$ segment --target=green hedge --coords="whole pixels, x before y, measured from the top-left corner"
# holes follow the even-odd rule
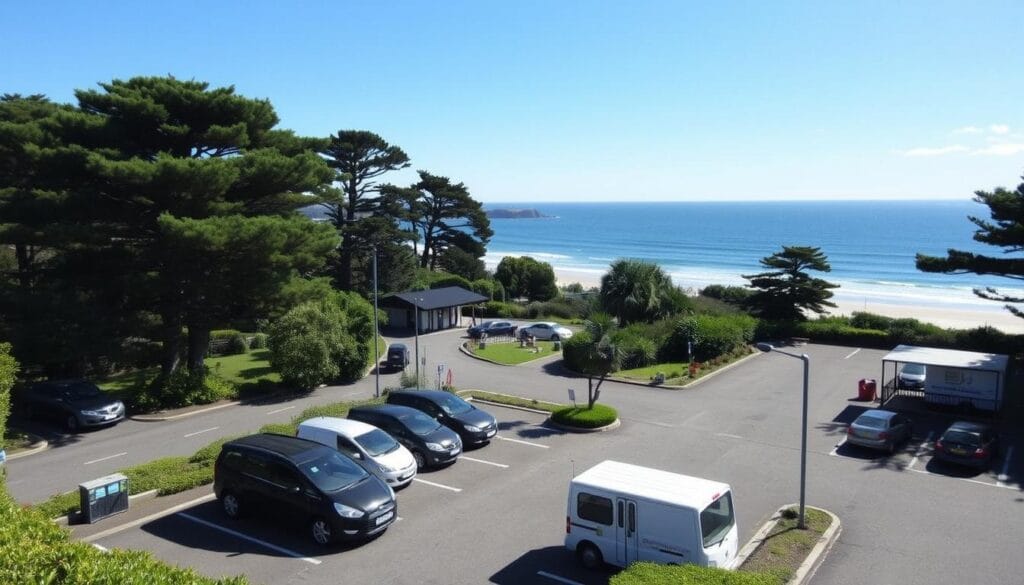
[[[617,411],[612,407],[601,404],[595,404],[592,408],[568,406],[552,412],[551,419],[555,422],[564,425],[589,429],[602,427],[610,424],[618,418]]]
[[[7,585],[33,585],[37,584],[72,585],[82,584],[97,585],[242,585],[248,582],[242,577],[214,579],[201,576],[192,569],[173,567],[154,558],[148,552],[113,549],[106,553],[86,543],[71,540],[69,531],[56,525],[40,510],[19,507],[4,488],[0,488],[0,562],[0,583]]]
[[[690,357],[687,353],[687,344],[692,341],[694,358],[700,361],[706,361],[729,354],[753,341],[758,323],[757,319],[745,314],[729,314],[727,315],[697,315],[683,318],[676,321],[674,329],[662,346],[660,353],[666,361],[684,361]]]
[[[345,418],[352,407],[382,404],[386,401],[384,397],[355,401],[333,403],[309,407],[291,419],[290,423],[271,423],[260,428],[260,432],[264,432],[291,435],[295,435],[299,424],[306,420],[317,417],[330,417]]]
[[[5,448],[6,423],[10,412],[10,391],[14,384],[16,375],[18,370],[18,362],[10,355],[11,347],[10,343],[0,343],[0,450]]]
[[[646,562],[639,562],[631,565],[624,571],[612,577],[609,581],[609,585],[782,585],[784,580],[772,574],[724,570],[726,569],[701,567],[694,565],[667,566]]]

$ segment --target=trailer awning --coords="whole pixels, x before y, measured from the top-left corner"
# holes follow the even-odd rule
[[[914,363],[944,367],[991,371],[1006,372],[1008,364],[1008,356],[1003,354],[993,354],[946,349],[899,345],[883,358],[883,362]]]

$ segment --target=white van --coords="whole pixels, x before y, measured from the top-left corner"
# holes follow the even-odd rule
[[[738,532],[730,486],[724,483],[613,461],[604,461],[571,479],[568,499],[565,547],[576,554],[581,563],[588,568],[596,568],[603,562],[624,567],[635,561],[677,564],[689,563],[712,567],[731,568],[738,551]]]
[[[298,427],[297,437],[311,440],[336,449],[352,458],[365,462],[374,467],[380,476],[394,489],[411,483],[418,469],[412,453],[384,431],[371,425],[358,421],[332,417],[316,417],[302,422]]]

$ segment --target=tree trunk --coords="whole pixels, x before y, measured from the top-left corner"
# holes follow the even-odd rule
[[[18,276],[19,282],[22,292],[27,292],[31,283],[30,278],[30,273],[32,262],[32,254],[27,244],[20,243],[15,245],[16,254],[18,269]]]
[[[205,358],[209,349],[210,337],[210,327],[206,325],[196,325],[190,324],[188,328],[188,350],[187,365],[190,372],[194,374],[201,372],[205,372]]]
[[[166,379],[177,370],[180,363],[181,345],[181,322],[177,315],[172,315],[164,314],[162,317],[164,324],[161,328],[162,356],[161,359],[161,370],[160,379]]]

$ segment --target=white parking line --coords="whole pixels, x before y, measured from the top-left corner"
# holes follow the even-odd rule
[[[105,553],[109,552],[109,549],[103,546],[96,543],[91,543],[93,544],[91,545],[100,551]]]
[[[998,482],[997,483],[993,483],[967,478],[950,477],[946,475],[935,473],[921,469],[909,469],[909,471],[948,479],[961,481],[992,487],[1007,489],[1018,489],[1016,487],[1004,485]]]
[[[852,357],[862,350],[859,348],[849,354],[844,357],[843,360],[848,359]]]
[[[846,437],[842,437],[844,438],[837,444],[835,446],[829,453],[830,456],[838,456],[837,453],[838,449],[839,449],[844,445],[846,441]]]
[[[187,434],[184,435],[185,438],[187,438],[198,435],[204,433],[219,429],[219,427],[214,427],[206,429]]]
[[[461,488],[457,488],[437,483],[432,482],[424,480],[417,477],[412,479],[413,481],[452,491],[455,492],[461,492],[462,490]]]
[[[912,459],[908,464],[907,469],[912,470],[916,464],[919,458],[923,453],[925,448],[931,441],[934,432],[930,432],[925,441],[920,444],[914,455]]]
[[[583,584],[572,580],[549,573],[545,571],[538,571],[537,575],[556,581],[570,585],[583,585]]]
[[[743,439],[743,437],[738,435],[727,433],[716,433],[716,436],[726,437],[729,438],[741,440]]]
[[[1009,466],[1013,451],[1013,446],[1011,446],[1007,449],[1003,467],[1001,472],[997,478],[997,485],[1000,487],[1007,487],[1004,482],[1007,480],[1008,476],[1007,474]]]
[[[500,435],[496,435],[495,438],[516,443],[532,446],[547,449],[551,446],[530,442],[517,439],[508,438]]]
[[[267,412],[266,415],[272,415],[278,413],[295,408],[294,404],[293,406],[284,407],[282,408]]]
[[[89,465],[100,462],[119,457],[127,455],[127,452],[122,452],[117,454],[85,462],[84,461],[84,465]]]
[[[478,459],[473,458],[462,455],[460,459],[494,466],[502,468],[508,468],[509,465]]]
[[[319,565],[323,561],[313,558],[304,556],[299,553],[247,535],[239,532],[196,517],[183,512],[177,515],[192,521],[223,532],[239,538],[262,546],[269,549],[285,554],[294,558],[308,562],[312,564]]]

